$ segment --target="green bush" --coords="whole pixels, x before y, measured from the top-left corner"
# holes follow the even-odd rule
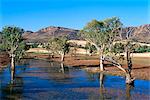
[[[39,45],[35,43],[31,45],[30,44],[30,48],[37,48],[38,46]]]
[[[4,47],[1,43],[0,46],[0,51],[4,51]]]
[[[148,46],[141,46],[137,48],[134,50],[134,53],[139,53],[150,52],[150,47]]]
[[[124,45],[121,43],[117,43],[113,46],[112,51],[113,52],[116,54],[119,53],[123,53],[124,51]]]

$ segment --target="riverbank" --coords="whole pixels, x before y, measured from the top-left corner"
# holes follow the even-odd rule
[[[82,67],[86,70],[94,72],[100,72],[98,67],[99,65],[99,61],[98,56],[95,55],[95,56],[78,55],[75,56],[66,55],[65,60],[63,63],[67,66],[69,66],[78,67],[78,66]],[[137,79],[139,79],[150,80],[150,57],[144,57],[146,56],[142,57],[141,54],[139,58],[139,56],[137,57],[133,57],[133,65],[132,76],[136,78]],[[105,62],[105,73],[108,74],[120,76],[124,76],[125,74],[117,68],[116,67],[109,64],[110,63]],[[31,54],[31,53],[27,56],[29,57],[39,59],[46,59],[52,61],[60,61],[60,57],[58,56],[53,57],[55,58],[49,58],[48,54]],[[123,68],[127,69],[126,61],[123,61],[122,63],[123,67],[122,65]],[[146,55],[145,53],[144,55]]]
[[[99,57],[96,55],[92,56],[84,55],[76,55],[70,56],[72,55],[66,55],[65,60],[63,63],[67,66],[78,67],[78,66],[83,68],[88,71],[94,72],[100,72],[99,69]],[[138,79],[150,80],[150,58],[149,56],[145,56],[148,54],[144,53],[144,57],[140,56],[133,57],[133,65],[132,76]],[[48,54],[29,53],[27,56],[27,58],[41,59],[45,59],[49,61],[56,61],[60,62],[60,57],[58,56],[53,57],[55,58],[50,58]],[[111,65],[107,62],[105,62],[105,69],[104,73],[114,75],[124,76],[125,74],[117,68],[116,67]],[[0,70],[2,70],[9,62],[9,56],[7,54],[1,53],[0,58]],[[122,63],[123,67],[122,65],[123,68],[127,69],[126,61],[123,61]]]
[[[4,52],[0,52],[0,72],[3,68],[7,67],[6,66],[9,62],[9,55],[8,54]]]

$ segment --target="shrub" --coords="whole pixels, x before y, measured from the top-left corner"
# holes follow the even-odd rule
[[[141,46],[137,48],[134,50],[134,53],[139,53],[150,52],[150,47],[148,46]]]

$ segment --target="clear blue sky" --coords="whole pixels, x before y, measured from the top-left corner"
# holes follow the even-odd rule
[[[125,26],[138,26],[144,24],[149,24],[150,22],[150,4],[149,0],[0,0],[0,29],[4,26],[9,25],[13,25],[21,27],[25,29],[25,30],[29,30],[36,31],[44,27],[51,26],[59,26],[78,29],[82,29],[85,25],[85,24],[93,19],[101,20],[107,18],[114,16],[116,16],[120,18],[124,25]]]

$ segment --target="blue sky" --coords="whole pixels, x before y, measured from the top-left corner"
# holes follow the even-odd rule
[[[0,29],[4,26],[9,25],[13,25],[21,27],[25,29],[25,30],[29,30],[36,31],[44,27],[53,26],[59,26],[77,29],[81,29],[85,26],[87,22],[91,21],[92,19],[103,20],[103,19],[115,16],[119,17],[125,26],[138,26],[144,24],[150,24],[150,13],[149,15],[150,4],[149,0],[0,0]]]

